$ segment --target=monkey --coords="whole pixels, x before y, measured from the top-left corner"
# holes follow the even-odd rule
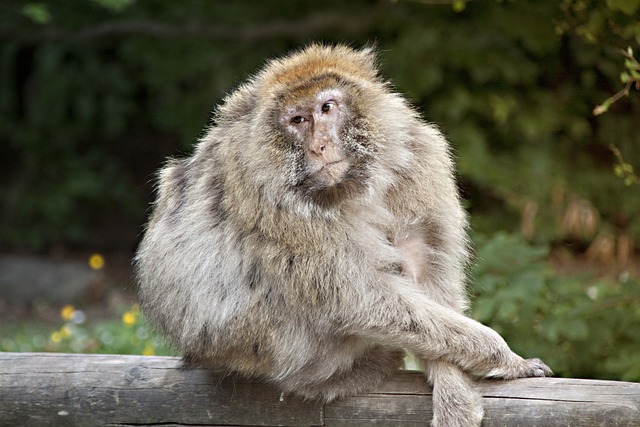
[[[169,160],[159,173],[156,200],[134,260],[141,307],[147,318],[182,352],[188,364],[260,378],[288,394],[327,401],[372,390],[401,368],[406,349],[415,354],[423,364],[427,381],[433,386],[433,426],[479,426],[484,412],[474,381],[479,378],[510,379],[551,375],[551,371],[540,359],[523,359],[512,351],[498,333],[467,316],[466,269],[470,261],[467,216],[458,191],[450,145],[437,127],[423,120],[415,108],[380,75],[375,48],[312,44],[285,57],[268,61],[264,68],[226,97],[214,113],[214,120],[189,157]]]

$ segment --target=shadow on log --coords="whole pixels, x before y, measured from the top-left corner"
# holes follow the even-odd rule
[[[422,374],[415,372],[400,372],[379,390],[327,404],[297,399],[260,382],[211,372],[201,369],[184,369],[179,358],[111,355],[28,353],[0,353],[0,426],[139,426],[143,425],[258,426],[428,426],[431,418],[431,389],[426,385]],[[533,378],[504,382],[480,382],[485,408],[484,426],[640,426],[640,383],[554,378]]]

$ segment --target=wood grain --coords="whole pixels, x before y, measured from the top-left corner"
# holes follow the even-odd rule
[[[242,426],[428,426],[431,418],[431,391],[419,372],[400,372],[378,390],[325,405],[319,402],[301,400],[289,395],[282,395],[277,389],[261,382],[200,369],[184,369],[179,358],[111,355],[30,353],[0,353],[0,426],[120,426],[161,425]],[[640,383],[554,378],[532,378],[505,382],[487,381],[479,383],[485,406],[484,426],[640,426]]]

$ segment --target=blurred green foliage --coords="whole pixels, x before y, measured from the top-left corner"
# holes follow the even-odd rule
[[[125,310],[120,310],[120,321],[112,320],[89,319],[83,311],[69,305],[62,308],[60,324],[53,327],[36,322],[4,324],[0,329],[0,351],[25,352],[57,352],[123,354],[170,355],[174,354],[170,348],[161,339],[150,330],[140,313],[137,304]]]
[[[562,276],[551,270],[545,261],[551,247],[568,242],[581,251],[603,234],[633,242],[640,241],[640,199],[633,171],[640,168],[640,98],[636,92],[607,106],[606,114],[593,116],[593,109],[624,88],[625,59],[620,50],[640,50],[639,0],[452,1],[442,6],[410,1],[242,1],[82,0],[29,2],[6,0],[0,12],[0,250],[43,250],[59,244],[104,250],[109,241],[117,249],[132,249],[152,193],[151,177],[167,156],[188,152],[210,120],[212,110],[222,97],[270,58],[314,40],[378,45],[382,73],[421,110],[426,119],[439,125],[454,145],[462,187],[477,234],[477,265],[473,271],[475,317],[497,329],[522,355],[542,357],[561,375],[639,380],[640,283],[632,277],[606,281],[587,276]],[[43,333],[19,326],[1,342],[3,350],[145,352],[148,337],[120,321],[94,326],[65,322],[57,329]]]
[[[478,248],[476,264],[472,272],[475,295],[472,313],[474,318],[490,326],[504,336],[514,351],[526,357],[542,357],[558,376],[615,379],[640,381],[640,361],[637,349],[640,342],[640,281],[624,277],[617,283],[583,275],[565,276],[554,274],[547,265],[548,246],[531,246],[519,236],[498,233],[490,237],[477,236]]]
[[[288,1],[250,2],[90,0],[22,2],[6,1],[0,13],[0,139],[5,141],[0,149],[0,238],[10,247],[42,249],[58,243],[82,245],[117,230],[136,235],[152,191],[148,181],[166,156],[188,151],[210,119],[210,113],[223,96],[268,59],[313,40],[348,41],[357,46],[376,41],[384,74],[423,111],[425,117],[441,126],[456,148],[461,179],[476,227],[483,232],[518,228],[524,206],[536,206],[527,237],[541,244],[573,237],[556,223],[570,197],[577,197],[592,203],[604,229],[640,237],[640,202],[612,171],[617,161],[608,146],[615,145],[629,166],[640,164],[639,135],[635,118],[640,117],[640,98],[634,95],[613,105],[608,113],[594,118],[592,108],[620,90],[624,59],[619,51],[640,42],[637,1],[598,1],[574,0],[455,2],[438,6],[405,1],[297,2],[294,8]]]

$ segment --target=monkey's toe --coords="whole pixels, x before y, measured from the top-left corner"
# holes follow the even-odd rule
[[[552,370],[541,360],[537,358],[529,359],[523,359],[517,358],[520,360],[516,364],[502,365],[494,368],[483,378],[497,380],[510,380],[518,378],[553,376]]]
[[[530,373],[527,377],[541,377],[552,376],[553,374],[552,370],[540,359],[536,358],[526,360],[527,364],[529,365]]]

